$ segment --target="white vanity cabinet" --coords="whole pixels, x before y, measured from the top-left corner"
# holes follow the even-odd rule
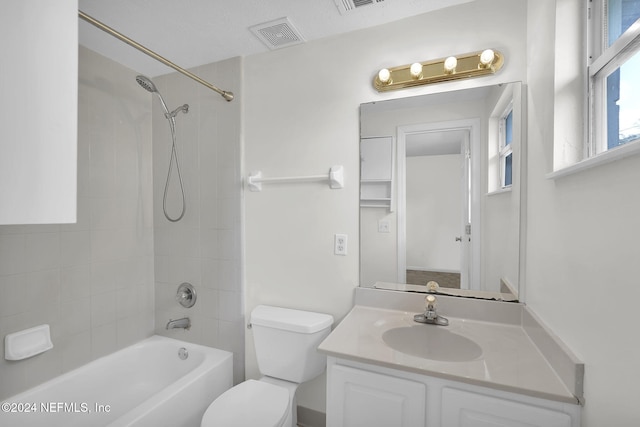
[[[329,373],[327,422],[327,426],[335,426],[402,427],[425,427],[426,399],[426,385],[419,382],[355,368],[338,364],[333,364]]]
[[[579,405],[549,400],[403,371],[333,357],[329,357],[327,381],[327,427],[530,427],[580,427],[580,409]]]
[[[532,402],[521,401],[515,401],[486,394],[465,391],[458,388],[443,387],[442,392],[442,403],[441,408],[442,426],[452,426],[469,427],[473,426],[492,427],[514,426],[571,427],[579,424],[573,424],[571,415],[555,408],[553,409],[537,405]]]

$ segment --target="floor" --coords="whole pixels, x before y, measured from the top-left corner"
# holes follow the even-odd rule
[[[430,281],[436,281],[440,287],[453,288],[460,289],[460,273],[452,273],[431,271],[411,270],[407,270],[406,275],[406,280],[407,284],[421,285],[425,285]]]

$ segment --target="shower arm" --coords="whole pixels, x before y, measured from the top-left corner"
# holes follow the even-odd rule
[[[220,89],[188,71],[170,61],[151,50],[129,38],[103,23],[79,10],[77,11],[80,18],[109,34],[128,44],[133,47],[151,57],[203,85],[219,94],[227,101],[232,101],[234,97],[232,92]]]

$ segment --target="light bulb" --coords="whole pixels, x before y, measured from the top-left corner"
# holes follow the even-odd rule
[[[413,63],[410,67],[410,73],[413,78],[417,79],[421,77],[422,73],[422,69],[423,67],[421,63]]]
[[[390,83],[391,79],[391,74],[389,70],[385,68],[384,68],[379,71],[378,75],[378,79],[381,83],[386,84]]]
[[[495,54],[493,50],[491,49],[486,49],[481,53],[480,57],[480,61],[482,65],[486,67],[492,64],[495,58]]]
[[[447,74],[452,73],[455,69],[457,65],[457,58],[453,56],[449,56],[444,62],[444,69]]]

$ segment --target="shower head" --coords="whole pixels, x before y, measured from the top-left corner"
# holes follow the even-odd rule
[[[146,90],[152,93],[159,93],[154,83],[147,77],[142,75],[137,75],[136,78],[137,83]]]
[[[147,77],[139,74],[136,78],[137,83],[146,90],[157,95],[160,101],[165,112],[165,116],[169,119],[169,112],[165,102],[157,88],[153,82]]]

